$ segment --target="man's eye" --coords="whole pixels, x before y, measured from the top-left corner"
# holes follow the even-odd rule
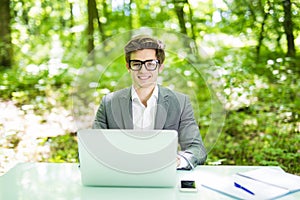
[[[147,63],[147,66],[152,67],[156,66],[156,63]]]

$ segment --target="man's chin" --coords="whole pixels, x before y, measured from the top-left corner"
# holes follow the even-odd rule
[[[156,82],[140,82],[137,84],[139,88],[145,88],[154,87],[156,84]]]

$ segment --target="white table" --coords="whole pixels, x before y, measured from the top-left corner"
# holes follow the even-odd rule
[[[78,164],[70,163],[23,163],[16,166],[2,176],[0,176],[0,199],[3,200],[62,200],[91,200],[95,199],[116,200],[133,200],[137,199],[150,200],[187,200],[191,199],[195,200],[208,199],[231,199],[231,198],[201,186],[202,183],[214,176],[218,176],[222,177],[232,175],[238,172],[246,171],[259,168],[258,166],[198,166],[194,171],[178,171],[178,178],[195,179],[198,187],[198,192],[192,193],[180,192],[177,187],[173,188],[132,188],[110,187],[86,187],[82,186],[81,181],[80,172],[78,168]],[[293,199],[300,199],[300,192],[296,192],[280,198],[280,200]]]

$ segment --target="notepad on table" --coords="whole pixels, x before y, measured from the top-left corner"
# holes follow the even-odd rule
[[[241,172],[237,173],[237,175],[260,182],[277,187],[288,190],[290,192],[294,192],[300,190],[300,176],[299,176],[285,172],[281,170],[278,170],[266,167],[267,168],[262,168],[245,172]]]
[[[269,168],[270,167],[265,167],[258,169],[245,172],[240,172],[231,176],[227,177],[215,177],[206,182],[202,184],[205,187],[226,195],[236,198],[243,199],[259,200],[264,199],[272,199],[280,197],[296,191],[300,190],[300,177],[292,174],[287,173],[281,170]]]

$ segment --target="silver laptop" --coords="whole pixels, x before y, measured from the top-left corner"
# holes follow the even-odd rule
[[[80,165],[81,176],[83,185],[90,186],[114,186],[137,187],[174,187],[176,184],[176,161],[178,141],[177,132],[173,130],[134,130],[112,129],[87,129],[78,131],[78,146]]]

